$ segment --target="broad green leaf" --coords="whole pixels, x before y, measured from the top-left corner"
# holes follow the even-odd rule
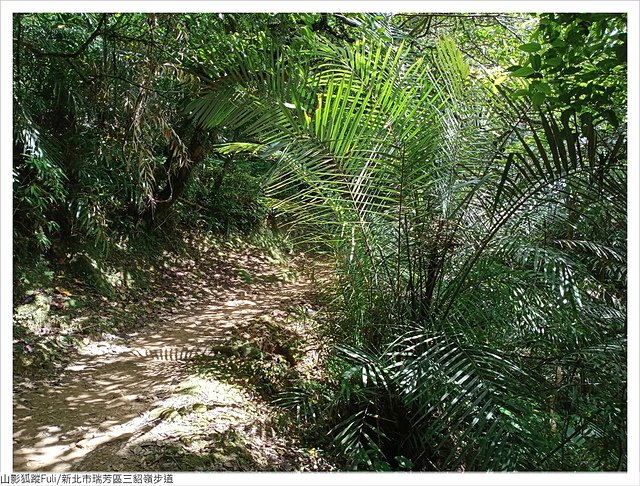
[[[535,55],[530,56],[530,63],[532,68],[538,71],[541,67],[541,59],[540,55],[535,54]]]
[[[533,105],[537,108],[539,108],[544,101],[546,97],[545,93],[537,92],[531,95],[531,99],[533,103]]]
[[[527,43],[520,46],[519,49],[525,52],[529,52],[530,53],[539,51],[541,49],[541,45],[540,44],[535,42],[530,42],[532,43]]]
[[[545,60],[545,66],[549,66],[554,67],[559,66],[563,62],[562,58],[558,57],[552,57]]]
[[[616,114],[611,110],[607,110],[602,113],[602,114],[605,119],[615,128],[619,127],[619,120]]]
[[[537,86],[537,90],[542,93],[546,95],[551,95],[552,91],[551,87],[547,83],[543,82],[539,82]]]
[[[516,77],[523,77],[528,76],[536,72],[535,71],[532,67],[525,66],[518,69],[513,72],[512,75]]]

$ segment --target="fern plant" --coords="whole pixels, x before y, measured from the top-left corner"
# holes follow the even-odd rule
[[[443,39],[429,55],[389,41],[360,41],[347,45],[315,39],[293,60],[275,47],[237,60],[238,69],[211,86],[211,92],[188,107],[197,121],[210,127],[225,126],[242,134],[243,140],[218,147],[223,152],[248,151],[275,162],[266,187],[274,209],[290,217],[307,240],[331,244],[340,263],[341,326],[335,333],[343,369],[337,380],[340,392],[327,397],[322,413],[332,416],[334,443],[349,456],[351,468],[383,469],[409,463],[420,470],[547,470],[624,468],[625,310],[624,304],[625,136],[601,136],[589,118],[578,119],[573,113],[533,110],[513,100],[505,88],[486,89],[475,82],[453,41]],[[313,420],[321,414],[303,390],[284,400]],[[603,387],[598,362],[609,362],[609,384]],[[608,235],[588,229],[597,220],[609,226]],[[616,405],[600,408],[606,399]]]

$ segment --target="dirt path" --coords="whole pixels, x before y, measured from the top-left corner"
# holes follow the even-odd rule
[[[87,343],[55,379],[41,382],[17,381],[14,394],[14,470],[19,471],[255,470],[326,470],[331,468],[315,455],[315,451],[301,448],[282,415],[257,393],[247,369],[264,373],[267,368],[309,373],[317,356],[307,349],[315,347],[309,341],[310,321],[305,318],[305,312],[313,313],[307,297],[313,286],[309,275],[293,279],[262,255],[240,253],[226,256],[209,269],[209,284],[194,287],[192,297],[188,291],[176,307],[154,317],[141,328],[122,336],[105,335],[103,340]],[[209,355],[194,363],[193,357]],[[236,371],[244,365],[244,374]]]

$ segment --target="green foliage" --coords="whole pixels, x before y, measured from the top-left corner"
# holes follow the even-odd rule
[[[575,411],[601,393],[580,383],[595,383],[595,369],[575,357],[603,340],[606,327],[610,347],[597,349],[602,359],[620,363],[626,352],[624,336],[624,279],[604,284],[601,271],[589,265],[599,255],[623,255],[625,206],[617,203],[624,194],[625,135],[599,135],[591,118],[532,111],[499,92],[493,96],[476,83],[454,43],[444,38],[429,56],[417,55],[404,44],[391,46],[368,40],[348,45],[319,40],[294,63],[284,63],[271,53],[236,60],[235,82],[191,104],[194,116],[208,127],[229,126],[251,141],[226,146],[279,160],[268,182],[273,205],[311,232],[310,240],[330,241],[342,266],[339,295],[342,318],[335,335],[340,347],[339,392],[318,401],[317,394],[303,387],[286,400],[305,417],[329,416],[336,446],[346,453],[351,468],[383,469],[403,466],[393,458],[406,456],[418,470],[616,469],[624,466],[624,432],[616,425],[602,428],[607,411],[595,409]],[[588,230],[593,209],[613,222],[611,237]],[[619,396],[625,385],[624,369],[616,366],[614,383],[605,394]],[[519,66],[514,74],[526,78],[534,67]],[[550,84],[531,84],[545,97]],[[531,43],[523,50],[535,54],[543,45]],[[220,100],[235,92],[235,100],[221,108]],[[576,462],[582,448],[589,449],[588,459]],[[605,284],[613,294],[595,290]]]
[[[262,163],[241,160],[225,161],[210,159],[202,164],[192,178],[185,194],[185,207],[180,217],[198,226],[198,221],[205,223],[207,227],[215,230],[228,232],[235,230],[247,233],[260,227],[265,218],[267,209],[263,201],[261,182],[265,169]]]
[[[191,180],[194,172],[212,152],[212,146],[234,135],[225,128],[210,133],[194,127],[184,109],[184,100],[194,97],[204,82],[223,76],[228,67],[228,53],[251,53],[277,41],[285,43],[291,29],[297,28],[297,21],[286,16],[218,14],[110,14],[40,13],[14,16],[14,234],[17,265],[33,250],[50,258],[67,262],[77,252],[86,253],[100,262],[115,251],[121,239],[170,228],[176,201],[180,201],[189,182],[195,197],[182,206],[181,217],[194,219],[193,206],[203,197],[208,230],[250,229],[259,225],[264,215],[259,189],[260,164],[257,171],[249,162],[216,169],[210,163],[198,180]],[[210,185],[218,177],[222,183]]]
[[[531,16],[467,15],[215,14],[23,14],[15,22],[14,238],[21,248],[47,249],[62,261],[79,252],[95,263],[127,237],[161,229],[169,236],[175,208],[183,222],[209,229],[251,231],[269,211],[309,244],[331,249],[339,265],[335,304],[333,377],[324,385],[303,382],[279,399],[301,417],[330,431],[349,468],[376,470],[618,470],[626,468],[626,51],[626,19],[623,15],[586,13]],[[146,252],[163,254],[151,245]]]
[[[510,68],[512,76],[529,78],[527,93],[535,107],[541,107],[546,100],[555,109],[571,108],[579,113],[590,113],[596,125],[605,122],[615,129],[626,119],[626,67],[627,45],[626,18],[625,14],[591,13],[549,14],[540,14],[539,24],[531,37],[536,41],[523,44],[518,48],[528,54],[519,64]]]
[[[408,12],[395,15],[391,22],[399,27],[396,35],[418,45],[423,49],[433,48],[442,37],[451,37],[465,55],[465,59],[476,73],[483,73],[501,71],[510,60],[522,54],[518,47],[535,27],[536,19],[529,14],[511,13],[438,13],[434,12],[412,13]]]

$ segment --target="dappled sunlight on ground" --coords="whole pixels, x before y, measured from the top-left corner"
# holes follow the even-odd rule
[[[198,299],[188,298],[163,314],[154,314],[144,326],[122,337],[108,335],[103,340],[88,343],[53,380],[39,382],[23,380],[16,384],[14,396],[14,470],[19,471],[58,471],[180,469],[210,470],[292,470],[296,468],[293,440],[278,432],[276,414],[256,396],[239,384],[214,378],[195,377],[186,365],[195,356],[219,354],[245,360],[230,343],[249,342],[256,353],[272,350],[265,342],[280,338],[273,330],[291,306],[304,307],[304,295],[312,285],[307,278],[281,279],[268,262],[246,253],[217,263],[215,278],[209,286],[193,288]],[[279,334],[291,339],[301,338],[293,322],[288,322],[289,328],[277,327]],[[182,462],[174,463],[177,454]]]

